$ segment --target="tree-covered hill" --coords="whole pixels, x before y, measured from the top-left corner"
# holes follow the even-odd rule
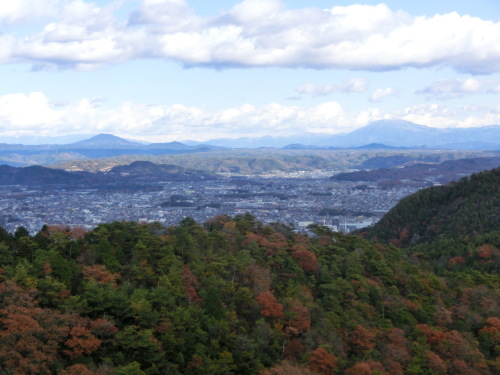
[[[143,183],[142,182],[150,183],[160,181],[197,181],[218,178],[215,174],[209,172],[177,166],[169,164],[155,164],[151,162],[143,161],[136,161],[128,165],[117,166],[107,171],[94,173],[83,171],[67,171],[40,166],[18,167],[13,167],[5,165],[0,165],[0,185],[20,185],[35,186],[55,184],[66,185],[84,184],[88,185],[111,184]]]
[[[494,374],[500,369],[499,351],[500,317],[498,272],[478,269],[470,272],[462,268],[451,268],[447,274],[440,276],[420,265],[419,259],[408,258],[396,246],[376,244],[359,237],[333,233],[322,227],[312,228],[314,235],[297,234],[282,224],[262,225],[249,215],[234,217],[217,217],[202,225],[188,218],[175,227],[121,222],[100,225],[89,233],[77,228],[47,227],[33,237],[21,228],[13,235],[0,231],[0,374],[285,374],[423,374]]]
[[[384,168],[342,173],[332,176],[332,180],[337,181],[348,181],[357,182],[362,181],[376,183],[387,186],[395,186],[407,183],[410,180],[421,183],[426,182],[430,185],[435,182],[446,183],[457,180],[463,176],[489,169],[498,168],[500,165],[500,157],[486,157],[484,158],[471,158],[455,160],[447,160],[438,164],[434,163],[431,164],[427,163],[413,162],[407,165],[388,168]],[[398,158],[382,158],[376,159],[376,162],[396,162]],[[372,160],[367,160],[369,165]]]
[[[414,245],[424,243],[430,243],[442,239],[470,238],[477,235],[481,235],[500,230],[500,167],[492,170],[474,174],[459,181],[445,186],[431,188],[422,190],[402,200],[372,228],[367,231],[367,235],[386,242],[391,241],[396,244],[406,245]]]

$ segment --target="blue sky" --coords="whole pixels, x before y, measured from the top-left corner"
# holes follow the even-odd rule
[[[128,138],[154,142],[246,137],[269,135],[278,136],[313,132],[330,134],[347,132],[381,119],[402,119],[434,127],[470,127],[500,124],[500,5],[497,0],[403,2],[399,1],[255,0],[234,1],[224,0],[13,0],[0,3],[0,142],[38,143],[60,137],[60,141],[83,138],[100,133],[110,133]]]

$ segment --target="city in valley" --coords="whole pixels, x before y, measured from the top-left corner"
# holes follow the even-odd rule
[[[16,185],[0,186],[0,226],[11,232],[21,225],[34,234],[45,225],[61,225],[73,227],[79,226],[90,229],[101,223],[116,221],[160,222],[165,225],[175,225],[188,216],[202,224],[216,215],[234,216],[248,212],[264,223],[278,222],[293,226],[296,230],[304,230],[312,223],[328,226],[333,230],[347,232],[373,224],[402,198],[416,191],[420,187],[413,185],[388,188],[354,182],[334,181],[330,179],[331,173],[303,173],[272,175],[262,177],[230,176],[214,180],[190,182],[170,182],[164,181],[124,188],[119,186],[103,187],[48,185],[39,187]]]

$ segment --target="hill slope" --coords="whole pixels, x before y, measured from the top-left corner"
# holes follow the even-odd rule
[[[368,230],[368,235],[384,241],[391,241],[405,245],[413,245],[421,243],[427,243],[446,238],[450,239],[484,234],[500,229],[500,167],[492,170],[475,174],[450,185],[422,190],[402,200],[390,211],[372,228]]]
[[[496,372],[497,356],[499,279],[496,273],[453,273],[443,278],[409,260],[395,246],[375,244],[358,237],[333,233],[322,227],[311,228],[317,235],[309,237],[295,232],[283,225],[262,225],[249,216],[217,217],[202,226],[187,218],[176,227],[122,222],[100,225],[87,235],[78,229],[47,227],[33,238],[21,229],[11,236],[0,229],[0,305],[0,366],[6,373],[111,374],[207,374],[262,375],[296,374],[397,375],[409,374],[490,375]]]

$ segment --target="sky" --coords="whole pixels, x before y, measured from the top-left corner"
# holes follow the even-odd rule
[[[500,4],[499,0],[381,1],[303,0],[10,0],[0,2],[0,143],[60,143],[104,133],[147,142],[162,142],[227,138],[294,135],[305,133],[346,133],[378,120],[396,119],[439,128],[474,127],[500,124]]]

